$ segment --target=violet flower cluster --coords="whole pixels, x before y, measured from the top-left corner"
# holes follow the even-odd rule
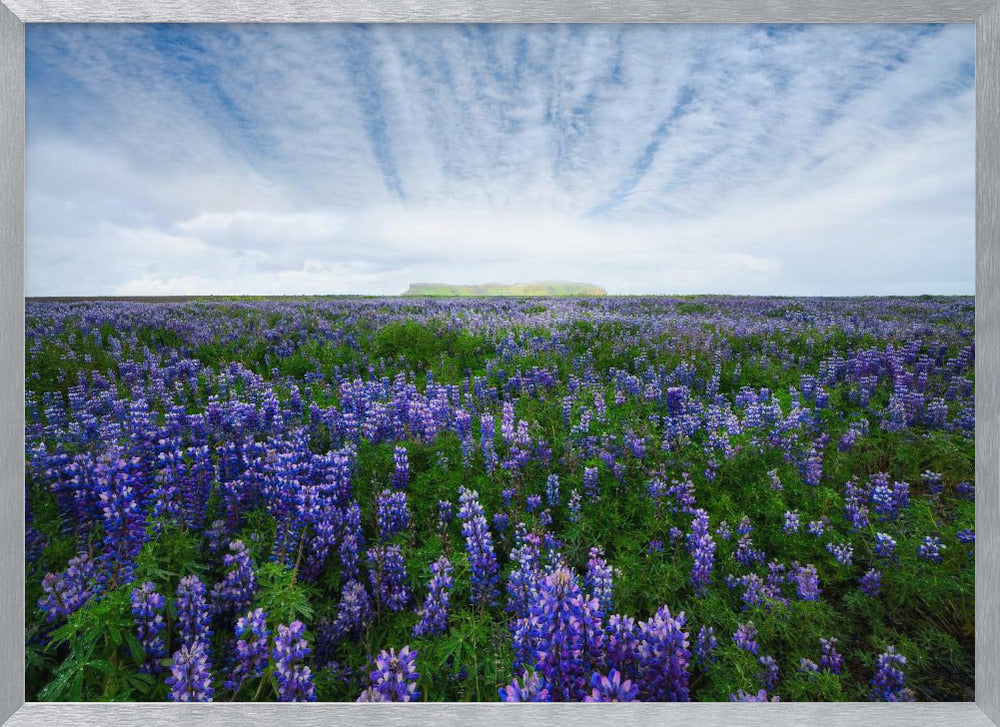
[[[138,640],[145,654],[145,660],[140,670],[147,673],[158,673],[162,668],[160,662],[166,655],[166,647],[162,634],[166,624],[163,619],[163,612],[165,605],[165,598],[156,591],[153,583],[146,581],[139,587],[132,590],[131,597],[132,613],[136,624]]]
[[[178,586],[176,603],[177,615],[177,625],[181,645],[192,646],[199,641],[204,646],[206,653],[210,653],[209,640],[212,633],[209,627],[211,618],[206,597],[206,590],[204,584],[194,575],[188,575],[181,579]]]
[[[689,549],[693,557],[693,564],[691,574],[691,581],[697,595],[703,595],[710,584],[716,546],[709,532],[709,521],[707,512],[703,509],[697,509],[695,518],[692,522],[691,531],[687,536]]]
[[[317,701],[310,668],[299,664],[311,651],[307,641],[303,637],[305,626],[301,621],[294,621],[288,625],[278,625],[275,636],[272,657],[275,667],[274,673],[278,686],[279,701],[286,702]]]
[[[492,537],[485,518],[483,509],[478,500],[478,493],[462,487],[460,491],[459,504],[460,502],[459,517],[462,522],[462,533],[466,541],[466,548],[471,570],[472,587],[470,601],[482,605],[490,605],[496,602],[498,595],[497,585],[499,567],[493,546]]]
[[[225,688],[235,695],[246,679],[261,676],[269,660],[269,638],[270,632],[267,626],[267,615],[262,609],[258,608],[239,618],[235,625],[235,634],[237,638],[235,645],[235,661],[224,684]]]
[[[385,488],[379,495],[377,499],[377,522],[378,536],[380,540],[387,541],[396,533],[403,532],[409,527],[410,519],[410,512],[407,505],[407,494],[403,491],[393,491]]]
[[[370,685],[358,698],[357,702],[407,702],[414,701],[421,695],[417,689],[417,682],[420,676],[416,669],[417,650],[412,651],[405,645],[397,654],[394,649],[382,650],[376,660],[376,667],[370,674]]]
[[[453,586],[453,579],[451,578],[452,566],[447,557],[441,556],[435,563],[431,564],[432,577],[428,587],[429,591],[426,597],[423,608],[418,613],[420,619],[413,629],[413,637],[442,635],[447,629],[448,623],[448,609],[451,590]]]
[[[198,641],[189,646],[185,645],[174,653],[171,668],[171,675],[166,680],[166,684],[171,687],[169,699],[175,702],[211,702],[214,694],[208,656],[203,642]]]

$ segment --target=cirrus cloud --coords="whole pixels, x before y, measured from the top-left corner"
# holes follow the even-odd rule
[[[612,293],[908,294],[973,292],[974,261],[974,31],[972,26],[55,26],[27,28],[27,286],[29,295],[399,293],[412,281],[477,282],[573,279],[604,285]]]

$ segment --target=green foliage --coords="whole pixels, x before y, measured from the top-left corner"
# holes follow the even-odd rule
[[[54,670],[52,679],[36,694],[39,701],[138,700],[165,696],[165,687],[151,676],[136,671],[144,663],[145,654],[135,635],[135,625],[131,615],[131,584],[110,592],[100,599],[93,599],[67,619],[67,623],[50,633],[45,652],[62,659]],[[37,652],[35,658],[43,658]]]
[[[408,366],[420,369],[431,367],[444,369],[454,376],[479,368],[478,363],[492,351],[492,344],[467,332],[438,325],[428,325],[412,321],[386,325],[379,329],[373,337],[372,352],[375,357],[393,360],[403,359]]]
[[[180,579],[187,575],[196,575],[203,578],[206,569],[201,539],[195,534],[180,529],[173,525],[169,525],[145,543],[137,559],[136,568],[136,578],[139,582],[148,580],[160,585],[165,593],[173,593],[176,589]]]
[[[258,569],[258,590],[254,598],[253,608],[263,608],[275,623],[288,624],[297,619],[309,624],[313,619],[314,611],[311,600],[314,589],[298,580],[295,571],[278,563],[262,563]]]

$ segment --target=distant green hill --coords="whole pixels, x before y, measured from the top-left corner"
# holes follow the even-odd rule
[[[412,283],[402,296],[577,296],[607,296],[607,291],[597,285],[560,281],[543,281],[541,282],[506,284],[498,283],[489,283],[478,285],[457,285],[438,283]]]

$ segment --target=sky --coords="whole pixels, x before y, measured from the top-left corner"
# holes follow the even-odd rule
[[[763,294],[767,295],[970,294],[974,292],[974,26],[392,25],[30,25],[27,29],[26,295],[399,294],[412,282],[476,283],[569,280],[600,285],[613,294]]]

